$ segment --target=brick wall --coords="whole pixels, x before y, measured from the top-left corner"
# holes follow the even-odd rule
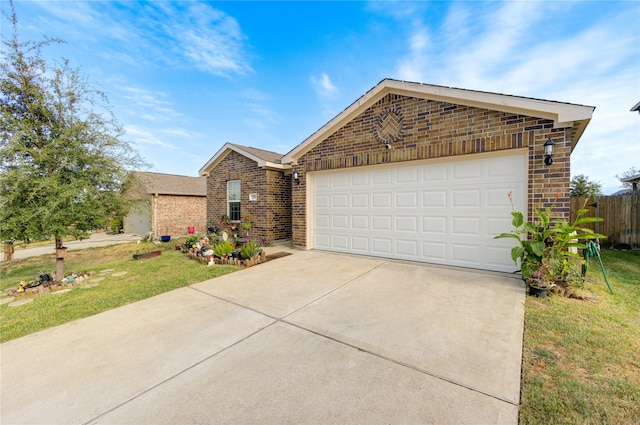
[[[275,240],[291,238],[290,224],[291,220],[291,197],[289,189],[291,182],[290,176],[285,176],[282,171],[266,170],[258,167],[256,162],[232,150],[212,171],[207,179],[207,220],[220,227],[220,217],[227,214],[227,180],[241,180],[241,216],[250,215],[252,224],[249,234],[251,238],[270,242]],[[257,201],[249,201],[249,194],[257,194]]]
[[[297,168],[300,174],[300,185],[294,184],[292,192],[293,215],[292,219],[293,243],[299,246],[306,246],[306,172],[347,168],[472,154],[522,148],[529,149],[529,198],[528,215],[532,214],[533,208],[539,205],[550,205],[555,199],[555,195],[559,191],[556,216],[569,219],[569,181],[571,133],[569,129],[553,129],[553,122],[548,120],[398,95],[389,94],[298,159]],[[398,140],[391,141],[392,149],[388,151],[381,140],[380,123],[381,117],[390,110],[397,112],[398,126],[403,127]],[[543,145],[549,136],[555,143],[554,165],[549,166],[544,165]]]
[[[291,175],[285,175],[283,171],[270,170],[266,171],[268,197],[267,206],[267,217],[269,224],[268,241],[290,240],[292,236],[291,224],[292,225],[292,208],[291,188],[292,180]]]
[[[206,231],[206,197],[197,196],[160,195],[151,197],[151,228],[153,229],[155,223],[155,237],[163,235],[181,236],[188,234],[188,226],[195,226],[195,233],[202,233]]]

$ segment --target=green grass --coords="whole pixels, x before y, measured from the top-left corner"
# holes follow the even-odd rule
[[[5,305],[0,306],[0,342],[3,342],[150,297],[165,292],[219,276],[239,269],[238,267],[218,265],[208,267],[189,258],[180,252],[171,249],[175,246],[174,242],[157,246],[149,244],[138,245],[134,243],[69,252],[65,265],[65,272],[93,271],[97,275],[101,270],[114,269],[112,273],[103,274],[106,278],[98,283],[97,287],[86,289],[79,288],[86,282],[74,286],[71,292],[59,295],[45,294],[34,297],[34,303],[12,308]],[[15,286],[22,280],[31,280],[42,272],[49,272],[56,266],[53,254],[3,263],[0,269],[0,289]],[[166,250],[159,257],[145,260],[133,260],[132,255],[141,246],[143,250],[161,248]],[[113,272],[127,272],[124,276],[114,277]]]
[[[551,296],[543,300],[528,297],[525,306],[525,331],[524,338],[520,424],[625,424],[640,423],[640,326],[640,252],[625,252],[604,250],[601,255],[614,295],[609,293],[597,259],[591,260],[585,288],[581,292],[589,300],[579,300]]]

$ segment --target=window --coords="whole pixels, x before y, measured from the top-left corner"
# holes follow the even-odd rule
[[[241,189],[240,180],[227,181],[228,214],[230,221],[241,221]]]

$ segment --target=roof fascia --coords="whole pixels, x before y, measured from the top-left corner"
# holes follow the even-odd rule
[[[296,164],[297,159],[313,148],[332,133],[337,130],[385,96],[390,93],[413,97],[450,103],[535,117],[552,120],[555,128],[577,127],[575,145],[592,117],[595,107],[513,96],[501,94],[438,86],[387,79],[383,81],[364,95],[283,157],[282,162]]]
[[[260,158],[236,145],[230,143],[226,143],[199,171],[199,176],[208,176],[212,169],[216,167],[232,150],[256,162],[258,167],[279,170],[284,170],[290,168],[288,165],[274,163]]]

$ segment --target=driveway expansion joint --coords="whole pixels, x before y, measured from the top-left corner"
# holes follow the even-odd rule
[[[156,389],[178,377],[224,352],[234,347],[255,335],[279,322],[277,320],[260,328],[240,339],[194,363],[149,387],[132,396],[85,422],[83,422],[83,425],[87,425],[95,423],[102,417],[120,408],[142,396]]]

